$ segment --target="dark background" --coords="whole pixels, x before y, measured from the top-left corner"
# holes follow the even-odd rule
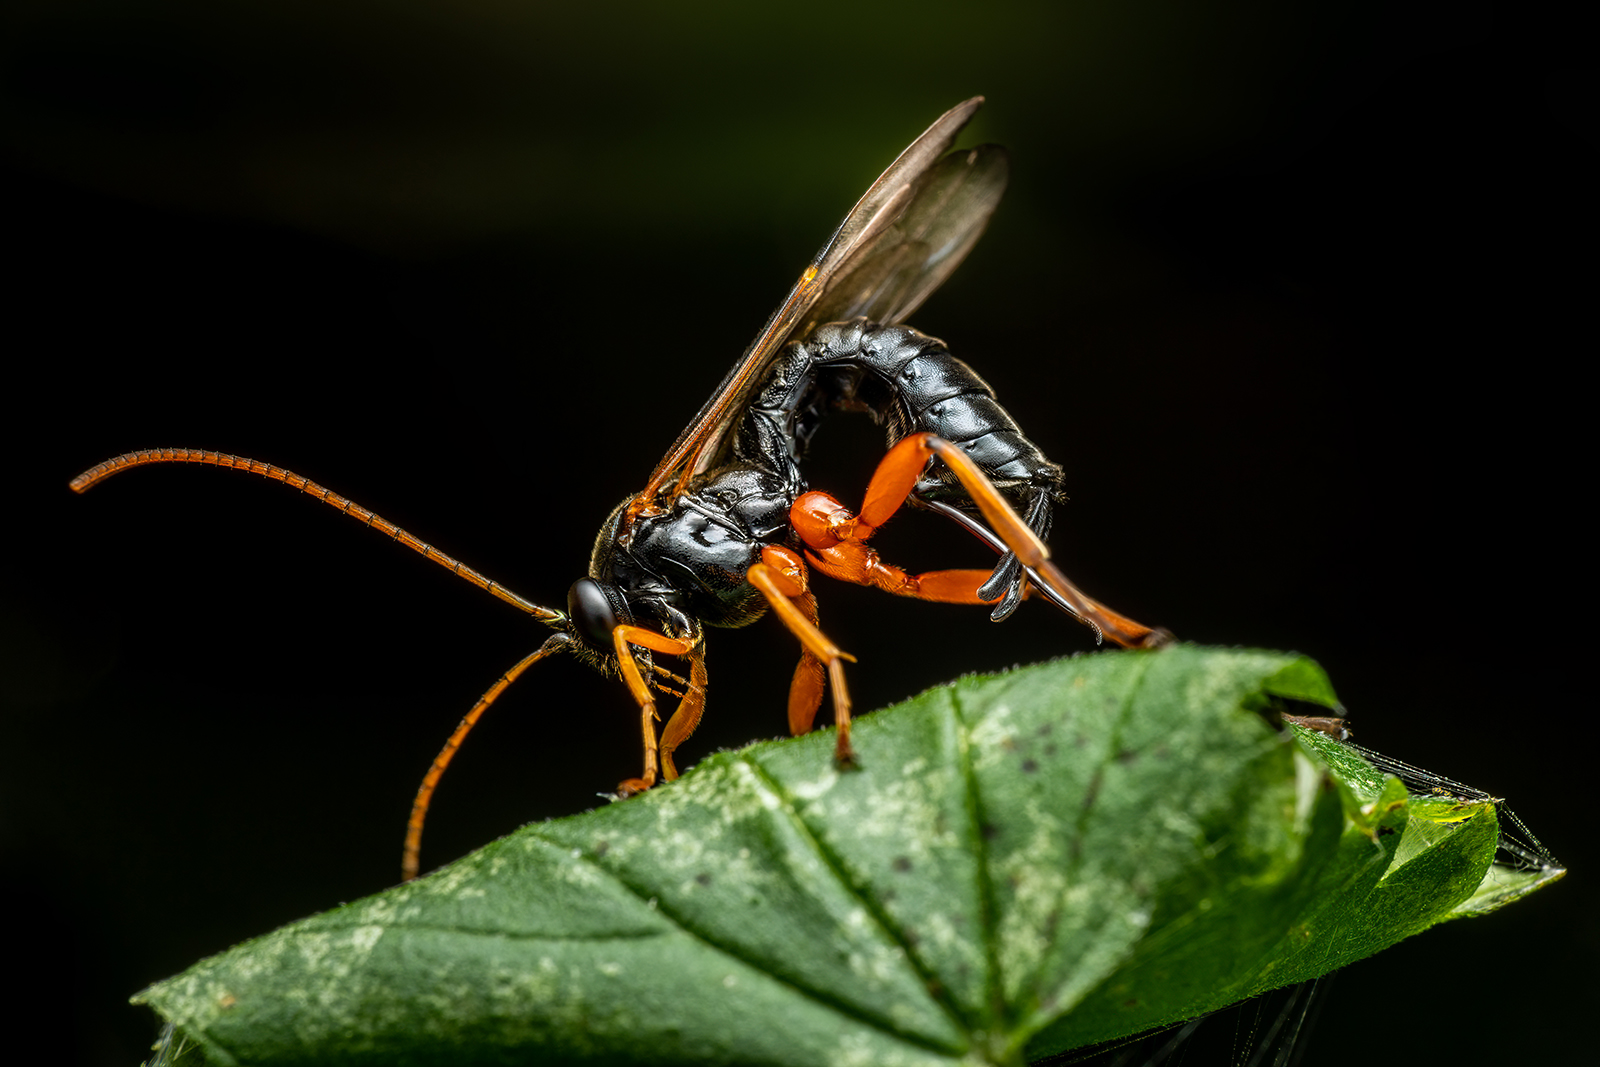
[[[914,320],[973,364],[1070,479],[1052,544],[1069,575],[1116,608],[1197,642],[1299,649],[1327,666],[1367,745],[1502,795],[1575,873],[1551,890],[1484,921],[1453,923],[1346,970],[1332,986],[1306,1063],[1576,1059],[1598,994],[1584,741],[1592,705],[1571,690],[1582,632],[1575,507],[1577,360],[1594,339],[1570,331],[1593,292],[1593,83],[1570,28],[1474,4],[1252,3],[790,5],[572,11],[528,4],[324,3],[9,3],[0,19],[8,509],[0,623],[0,884],[23,947],[9,962],[37,996],[19,1006],[64,1062],[134,1064],[155,1026],[127,995],[241,939],[393,883],[415,782],[462,711],[541,634],[516,612],[324,508],[256,478],[194,467],[138,471],[77,499],[64,483],[97,460],[141,446],[206,447],[271,460],[341,491],[537,601],[560,603],[608,509],[643,479],[856,195],[942,109],[979,91],[990,98],[966,139],[1009,146],[1014,180],[987,238]],[[431,867],[530,821],[584,810],[638,766],[635,718],[622,688],[561,659],[540,666],[494,709],[444,782],[425,846]],[[820,582],[824,627],[861,660],[849,676],[860,707],[882,706],[948,677],[1090,648],[1089,634],[1037,604],[1000,627],[975,611],[905,602]],[[682,760],[780,732],[794,641],[767,622],[710,636],[710,714]],[[829,425],[813,483],[855,500],[882,447],[864,420]],[[977,564],[969,543],[914,515],[885,534],[886,550],[916,567]]]

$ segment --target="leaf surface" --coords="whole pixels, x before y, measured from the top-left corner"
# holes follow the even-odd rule
[[[1080,657],[943,687],[858,721],[859,770],[835,769],[825,733],[714,755],[677,781],[621,804],[525,828],[425,878],[283,928],[216,956],[140,994],[219,1064],[490,1064],[559,1061],[722,1064],[1005,1064],[1134,1033],[1328,972],[1446,918],[1481,912],[1532,889],[1494,881],[1495,805],[1417,797],[1320,736],[1274,726],[1277,698],[1336,706],[1331,686],[1312,661],[1283,653],[1178,648]]]

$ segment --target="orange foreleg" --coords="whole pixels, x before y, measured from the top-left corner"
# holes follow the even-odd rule
[[[690,737],[699,724],[705,706],[707,677],[703,644],[697,644],[686,653],[690,663],[690,675],[678,707],[662,731],[659,756],[664,780],[672,781],[678,776],[672,757],[673,751]]]
[[[625,797],[648,789],[655,784],[658,773],[658,748],[655,727],[657,717],[654,699],[638,668],[630,647],[635,645],[669,655],[688,656],[696,647],[689,641],[671,638],[641,627],[623,624],[616,627],[612,633],[620,673],[640,708],[642,737],[645,753],[643,773],[640,777],[624,781],[618,785],[618,794]],[[696,700],[703,707],[705,681],[703,659],[700,657],[698,687],[695,683],[695,660],[691,660],[691,685],[679,707]],[[673,745],[687,737],[699,720],[699,711],[697,707],[690,714],[686,726]],[[670,769],[670,747],[666,753]],[[679,720],[676,712],[672,721]],[[676,775],[675,768],[668,778]]]

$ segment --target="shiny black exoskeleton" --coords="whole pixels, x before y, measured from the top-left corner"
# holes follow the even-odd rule
[[[695,479],[664,514],[636,519],[628,537],[617,536],[623,506],[615,510],[597,538],[588,578],[578,582],[569,601],[573,618],[598,651],[610,651],[609,634],[617,621],[650,626],[674,637],[699,636],[698,623],[735,628],[760,618],[767,604],[744,577],[766,544],[796,544],[788,522],[791,504],[807,487],[800,463],[824,416],[835,410],[864,412],[885,427],[889,447],[911,433],[931,432],[965,449],[1043,539],[1048,535],[1054,505],[1061,495],[1061,469],[1042,454],[998,403],[990,387],[940,341],[907,326],[886,326],[859,319],[817,327],[806,340],[789,345],[764,375],[730,442],[728,463]],[[982,596],[999,602],[992,617],[1005,618],[1021,600],[1021,568],[1008,552],[984,586]],[[967,507],[967,493],[942,464],[935,464],[916,486],[917,497]]]
[[[741,427],[734,449],[749,445],[748,462],[758,462],[761,452],[774,453],[785,435],[794,460],[802,456],[823,416],[830,410],[865,412],[886,429],[886,449],[913,433],[930,432],[961,447],[983,470],[1042,539],[1048,538],[1055,503],[1062,497],[1062,472],[1021,431],[980,376],[949,352],[943,342],[904,325],[885,326],[859,318],[818,327],[809,338],[790,346],[773,366]],[[1021,600],[1021,570],[1013,553],[1006,553],[979,593],[986,600],[1000,600],[991,617],[998,621],[1008,616]],[[945,502],[970,511],[970,497],[947,467],[936,463],[916,485],[916,498]]]
[[[976,96],[947,111],[907,147],[867,190],[811,261],[740,359],[652,471],[643,489],[616,509],[598,535],[587,576],[571,586],[565,611],[533,603],[351,501],[293,472],[252,459],[207,450],[159,449],[123,454],[82,473],[71,485],[79,493],[122,470],[166,462],[196,463],[247,471],[298,489],[404,545],[556,631],[503,675],[465,715],[425,775],[409,819],[402,869],[406,879],[418,874],[422,826],[437,782],[474,723],[513,680],[544,658],[566,652],[625,682],[640,712],[643,773],[618,784],[618,796],[629,796],[678,776],[671,755],[695,731],[706,701],[704,626],[740,626],[771,610],[802,645],[787,704],[791,733],[809,731],[826,692],[832,694],[838,767],[854,763],[844,663],[853,658],[822,631],[807,569],[921,600],[992,605],[995,620],[1010,614],[1026,592],[1035,592],[1123,647],[1157,648],[1171,637],[1120,615],[1078,591],[1053,562],[1043,541],[1062,491],[1060,470],[1024,437],[981,378],[934,339],[902,325],[972,250],[1000,201],[1009,172],[1004,150],[992,144],[954,151],[955,138],[983,101]],[[863,411],[885,427],[891,450],[880,462],[861,511],[852,512],[833,495],[808,489],[801,465],[823,417],[834,410]],[[910,573],[884,562],[867,541],[907,501],[952,518],[1002,556],[993,573],[964,569]],[[678,696],[677,709],[659,730],[655,693]],[[682,676],[654,663],[656,654],[677,658]]]

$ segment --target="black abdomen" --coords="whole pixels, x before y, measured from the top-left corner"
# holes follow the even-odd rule
[[[911,433],[931,432],[964,448],[1002,490],[1015,499],[1031,499],[1041,489],[1053,497],[1059,494],[1061,473],[1023,433],[994,397],[992,389],[965,363],[951,355],[942,342],[907,326],[884,326],[857,319],[818,327],[807,340],[791,346],[773,366],[746,419],[744,438],[752,444],[761,436],[769,453],[780,439],[792,442],[791,457],[797,459],[829,408],[865,412],[886,427],[889,447]],[[921,496],[965,498],[966,494],[941,463],[917,487]]]

